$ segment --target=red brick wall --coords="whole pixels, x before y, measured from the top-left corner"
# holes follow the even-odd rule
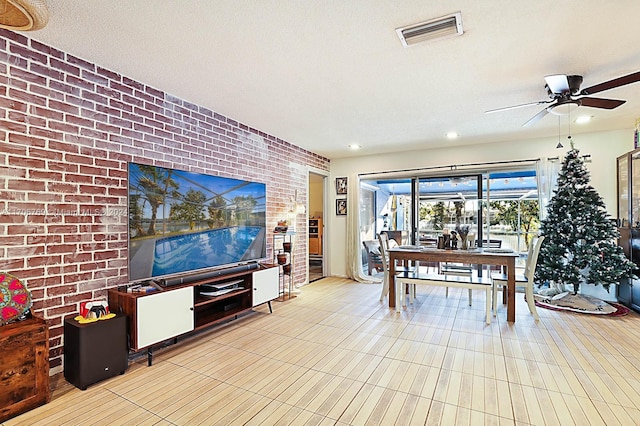
[[[284,216],[296,188],[301,202],[306,200],[307,165],[328,171],[329,160],[249,126],[28,38],[22,34],[0,29],[0,204],[0,270],[10,272],[24,281],[32,292],[35,312],[50,321],[51,371],[60,370],[62,349],[63,318],[78,313],[80,301],[106,299],[106,289],[127,283],[127,163],[131,161],[267,183],[267,225],[269,230]],[[296,248],[295,283],[304,282],[306,242],[299,239]],[[300,218],[300,227],[307,227]],[[271,254],[270,238],[267,252]]]

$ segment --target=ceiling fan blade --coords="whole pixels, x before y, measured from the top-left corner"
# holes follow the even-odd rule
[[[549,75],[544,77],[546,83],[548,87],[552,93],[557,94],[565,93],[570,91],[569,81],[568,80],[567,75]]]
[[[580,93],[580,95],[588,95],[611,89],[633,83],[640,81],[640,71],[634,73],[592,86],[588,88],[583,89]]]
[[[526,107],[536,105],[545,104],[553,102],[553,100],[548,100],[550,101],[540,101],[517,105],[506,107],[490,110],[484,112],[488,114],[499,112]]]
[[[527,127],[535,123],[548,114],[548,112],[547,108],[544,109],[540,111],[540,112],[530,119],[525,123],[524,123],[522,127]]]
[[[607,99],[601,98],[597,98],[585,97],[579,99],[582,106],[606,109],[613,109],[618,107],[627,101],[621,100]]]

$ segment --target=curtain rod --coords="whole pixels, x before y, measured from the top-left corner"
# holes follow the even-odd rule
[[[403,173],[422,172],[432,170],[438,170],[454,172],[459,170],[459,168],[502,165],[515,165],[523,163],[531,163],[540,161],[540,157],[536,159],[504,161],[481,163],[472,163],[457,165],[456,164],[445,166],[437,166],[418,168],[407,169],[387,171],[362,173],[358,174],[359,177],[363,176],[378,175]],[[463,169],[459,171],[470,171]]]

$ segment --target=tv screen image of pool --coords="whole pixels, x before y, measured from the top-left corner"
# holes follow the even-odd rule
[[[266,184],[135,163],[129,163],[128,170],[129,242],[129,281],[180,275],[195,271],[228,266],[260,260],[266,258]]]

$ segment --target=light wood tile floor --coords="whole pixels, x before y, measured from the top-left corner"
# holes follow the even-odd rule
[[[306,425],[640,425],[640,316],[634,313],[624,317],[613,318],[538,309],[541,319],[537,324],[529,314],[521,293],[517,295],[517,323],[507,324],[505,307],[498,308],[498,315],[488,327],[484,322],[484,301],[479,293],[472,308],[468,306],[466,289],[451,289],[447,299],[442,288],[419,288],[416,303],[398,314],[378,299],[382,285],[355,283],[345,279],[327,278],[303,287],[299,296],[286,302],[274,302],[272,315],[265,305],[253,313],[156,352],[154,365],[147,368],[144,357],[135,359],[126,374],[94,385],[84,392],[69,385],[55,389],[51,403],[8,421],[8,425]]]

